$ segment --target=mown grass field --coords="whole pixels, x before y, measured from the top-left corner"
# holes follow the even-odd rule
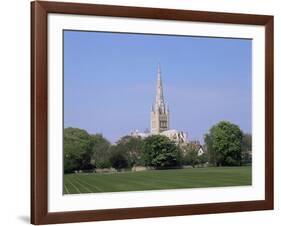
[[[78,174],[68,174],[64,175],[64,194],[92,193],[103,192],[135,191],[148,190],[172,189],[187,188],[219,187],[226,186],[238,186],[251,185],[251,166],[244,166],[242,167],[224,167],[210,168],[179,169],[165,170],[154,170],[138,172],[106,173],[102,174],[92,173],[88,174],[84,173]]]

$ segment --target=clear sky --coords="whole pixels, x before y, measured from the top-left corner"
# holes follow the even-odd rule
[[[238,125],[245,132],[251,132],[251,78],[252,44],[251,40],[178,36],[130,34],[74,31],[64,31],[64,127],[75,127],[86,129],[90,134],[101,133],[112,142],[136,129],[143,132],[146,128],[150,129],[150,112],[156,93],[157,63],[161,65],[164,94],[164,98],[168,102],[170,110],[170,128],[187,132],[189,139],[198,139],[202,141],[205,133],[216,123],[222,120],[227,120]]]

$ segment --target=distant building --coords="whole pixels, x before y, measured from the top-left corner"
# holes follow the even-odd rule
[[[151,135],[150,133],[145,133],[137,131],[139,130],[134,130],[133,133],[132,131],[130,135],[134,137],[138,137],[145,138]]]
[[[201,145],[197,151],[197,155],[200,156],[204,154],[204,150],[203,149]]]
[[[150,133],[142,133],[137,130],[133,131],[131,134],[132,136],[145,138],[151,135],[155,135],[158,134],[166,136],[177,143],[180,144],[188,143],[187,135],[185,132],[172,129],[170,131],[170,114],[168,106],[164,99],[163,87],[161,75],[161,70],[159,64],[158,66],[157,75],[156,96],[154,104],[153,105],[152,104],[150,125],[151,125]]]
[[[184,143],[188,143],[187,136],[187,134],[181,131],[173,130],[166,130],[159,134],[167,136],[170,139],[176,142],[176,143],[180,143],[180,144]]]

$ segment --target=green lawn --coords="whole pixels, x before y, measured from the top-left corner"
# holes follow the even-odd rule
[[[154,170],[138,172],[127,172],[106,174],[98,174],[92,173],[88,174],[84,173],[78,174],[68,174],[64,175],[64,194],[90,193],[105,192],[130,191],[153,190],[167,189],[190,188],[215,187],[230,186],[236,186],[251,185],[251,167],[247,166],[243,167],[229,167],[205,168],[183,169],[161,170]]]

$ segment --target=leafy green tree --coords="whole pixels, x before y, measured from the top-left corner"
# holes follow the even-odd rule
[[[242,138],[242,132],[238,126],[229,122],[225,121],[221,121],[212,127],[209,132],[205,137],[205,143],[207,147],[209,153],[209,162],[213,163],[213,165],[218,166],[234,166],[241,165],[241,160]]]
[[[92,154],[91,163],[97,168],[107,168],[111,167],[110,160],[109,162],[110,150],[110,142],[105,138],[104,138],[102,134],[94,134],[96,135],[91,135],[90,140],[91,140],[92,148]]]
[[[91,146],[90,135],[84,130],[83,130],[76,128],[70,128],[72,127],[64,129],[64,172],[66,173],[70,173],[76,170],[81,170],[90,169],[92,168],[91,161],[92,148]]]
[[[198,156],[198,161],[199,165],[202,165],[208,162],[208,157],[207,153],[204,153]]]
[[[199,162],[198,155],[197,151],[195,149],[191,149],[187,151],[184,157],[184,164],[186,165],[190,165],[194,168]]]
[[[205,146],[204,144],[206,151],[207,149],[207,155],[208,161],[211,166],[216,166],[217,164],[217,158],[218,160],[220,155],[217,153],[216,152],[213,148],[213,143],[212,143],[213,141],[210,134],[205,134],[205,139],[204,137],[205,144]]]
[[[125,151],[116,146],[111,146],[111,151],[109,159],[110,163],[112,167],[119,171],[120,170],[124,168],[128,168],[129,166],[128,157],[127,159],[126,153]]]
[[[206,153],[204,152],[203,154],[199,155],[199,151],[201,147],[200,143],[197,143],[191,142],[187,144],[183,146],[182,145],[183,157],[183,163],[186,165],[190,165],[193,167],[195,167],[197,165],[202,165],[207,162],[208,162],[208,157]]]
[[[245,165],[253,163],[252,162],[252,135],[250,134],[245,133],[243,134],[242,143],[242,147],[241,154],[242,164],[246,164]]]
[[[118,149],[122,149],[126,154],[128,159],[128,164],[129,162],[130,166],[137,165],[142,165],[142,158],[141,158],[143,150],[143,142],[142,138],[138,137],[128,136],[124,136],[118,141],[116,146],[117,146]]]
[[[156,167],[157,168],[161,168],[177,166],[181,164],[181,154],[179,149],[177,145],[167,137],[160,135],[153,135],[144,139],[143,154],[143,159],[146,166]]]

